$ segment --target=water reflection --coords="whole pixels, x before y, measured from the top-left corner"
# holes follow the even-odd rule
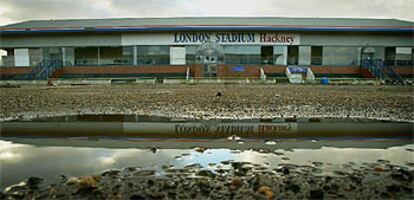
[[[154,153],[149,149],[137,149],[133,148],[119,149],[88,147],[61,147],[37,146],[15,143],[8,141],[0,140],[0,172],[1,188],[17,183],[31,176],[39,176],[45,178],[49,182],[56,182],[61,174],[69,176],[77,176],[98,173],[111,168],[121,169],[126,167],[137,166],[141,168],[160,170],[165,164],[177,168],[199,163],[202,168],[215,169],[225,167],[223,163],[230,160],[248,162],[255,164],[265,165],[269,168],[274,168],[281,163],[290,163],[302,165],[311,165],[315,163],[323,163],[324,168],[327,173],[350,163],[358,164],[376,162],[380,159],[389,161],[394,164],[410,167],[409,163],[413,163],[413,153],[406,149],[414,149],[413,144],[382,149],[370,148],[372,149],[324,147],[317,149],[283,149],[272,151],[266,150],[270,146],[264,144],[261,150],[235,150],[221,148],[217,149],[167,149],[160,148]],[[113,143],[120,142],[114,139]],[[269,145],[273,148],[278,145]]]

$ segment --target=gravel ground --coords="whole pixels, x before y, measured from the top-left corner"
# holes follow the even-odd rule
[[[23,86],[19,88],[0,88],[0,100],[1,108],[0,117],[2,121],[15,118],[71,114],[136,114],[203,119],[220,118],[231,118],[235,119],[252,118],[295,117],[371,118],[404,121],[414,121],[414,95],[412,86],[387,86],[359,85],[325,86],[303,85],[280,84],[278,85],[120,85],[94,86],[90,85],[80,86]]]

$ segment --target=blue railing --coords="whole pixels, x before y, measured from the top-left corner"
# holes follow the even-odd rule
[[[400,81],[402,80],[400,76],[396,73],[392,67],[392,66],[387,65],[384,61],[379,59],[375,60],[371,60],[365,59],[361,61],[361,66],[371,72],[376,78],[385,79],[392,79]]]
[[[29,73],[27,79],[32,80],[45,80],[51,76],[55,71],[62,68],[63,66],[63,61],[61,60],[42,60],[38,65],[33,68],[30,74]]]
[[[390,79],[399,80],[397,81],[402,81],[402,80],[398,73],[396,73],[392,66],[386,64],[384,61],[380,60],[379,65],[378,63],[379,67],[383,70],[382,71],[386,73]]]

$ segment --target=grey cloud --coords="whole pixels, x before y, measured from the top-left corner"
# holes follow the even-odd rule
[[[109,11],[104,9],[100,9],[90,4],[90,1],[84,0],[62,0],[58,1],[44,0],[2,0],[0,7],[3,7],[6,11],[0,14],[0,18],[5,18],[11,21],[18,21],[36,19],[45,19],[68,18],[98,17],[105,17],[110,15]]]
[[[254,0],[0,0],[0,24],[35,19],[82,18],[141,17],[159,17],[188,16],[272,16],[295,17],[352,17],[397,18],[410,20],[414,20],[414,5],[411,0],[365,0],[363,1],[357,0]]]
[[[145,0],[112,0],[111,5],[112,10],[116,13],[117,16],[168,16],[176,14],[178,15],[186,11],[182,9],[182,1],[176,0],[149,0],[151,1]]]

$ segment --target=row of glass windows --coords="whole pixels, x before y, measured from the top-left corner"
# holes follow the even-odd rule
[[[364,47],[344,46],[255,46],[229,45],[223,47],[225,55],[224,60],[224,64],[263,64],[286,65],[334,65],[355,66],[359,65],[361,59],[365,59],[369,56],[372,59],[381,59],[391,65],[414,65],[413,48],[409,47],[400,48],[396,47],[372,47],[376,52],[369,55],[365,55],[363,52]],[[66,66],[86,66],[109,65],[166,65],[170,64],[170,46],[126,46],[122,47],[91,47],[39,48],[30,48],[28,52],[30,62],[30,66],[35,66],[43,60],[63,60]],[[193,64],[196,62],[196,51],[198,46],[182,46],[185,50],[185,64]],[[13,49],[7,49],[6,54],[2,56],[2,65],[7,66],[14,66]]]

